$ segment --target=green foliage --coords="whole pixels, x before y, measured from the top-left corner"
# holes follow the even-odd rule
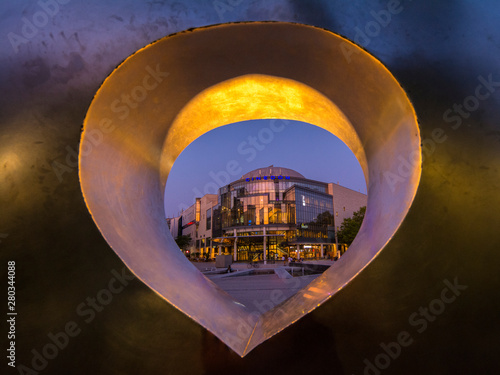
[[[352,217],[344,219],[343,223],[341,224],[340,229],[337,234],[338,242],[348,244],[346,245],[351,245],[359,230],[363,221],[365,214],[366,210],[366,206],[362,206],[359,211],[354,212]]]
[[[181,250],[186,250],[186,248],[190,245],[191,241],[191,236],[189,235],[180,235],[182,236],[178,236],[175,240],[177,244]]]

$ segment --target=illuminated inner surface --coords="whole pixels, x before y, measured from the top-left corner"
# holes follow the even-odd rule
[[[398,229],[414,198],[420,177],[420,140],[416,118],[410,102],[397,82],[381,63],[365,52],[339,36],[324,30],[302,25],[282,23],[250,23],[214,26],[166,37],[133,55],[111,74],[97,93],[85,120],[80,152],[80,180],[87,206],[101,232],[115,252],[138,277],[163,298],[206,328],[242,356],[323,303],[342,288],[373,260]],[[347,253],[326,272],[290,299],[266,313],[258,320],[244,307],[200,274],[178,249],[164,221],[163,192],[169,172],[176,158],[189,143],[211,129],[234,122],[263,118],[278,118],[304,121],[330,131],[347,144],[359,160],[368,184],[368,207],[361,230]],[[123,93],[140,100],[124,108]],[[346,48],[350,48],[349,60],[345,54]]]
[[[368,183],[368,179],[366,158],[358,136],[344,114],[328,99],[315,90],[301,83],[284,78],[259,75],[247,75],[229,80],[213,86],[196,96],[179,114],[172,125],[165,142],[162,154],[162,182],[164,186],[168,172],[171,168],[175,160],[185,147],[201,135],[215,128],[235,122],[257,119],[283,119],[301,121],[316,125],[334,134],[350,148],[360,163]]]

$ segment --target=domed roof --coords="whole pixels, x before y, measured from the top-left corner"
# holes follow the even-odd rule
[[[291,169],[282,167],[274,167],[273,165],[263,168],[256,169],[247,173],[242,176],[242,179],[250,178],[254,177],[271,176],[288,176],[292,177],[305,178],[303,175]]]

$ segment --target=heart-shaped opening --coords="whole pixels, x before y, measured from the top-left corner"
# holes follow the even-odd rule
[[[109,244],[135,275],[163,298],[214,334],[241,356],[322,304],[343,287],[376,257],[400,226],[414,198],[420,177],[420,140],[416,116],[407,96],[387,69],[369,54],[338,35],[309,26],[284,23],[246,23],[215,26],[169,36],[145,48],[129,58],[108,77],[98,92],[87,114],[80,149],[80,180],[85,200],[94,220]],[[176,158],[188,144],[203,134],[219,126],[252,119],[279,119],[304,121],[330,131],[346,143],[360,161],[368,186],[368,206],[363,224],[349,251],[335,265],[291,298],[258,317],[203,276],[180,252],[164,220],[163,193],[169,172]]]

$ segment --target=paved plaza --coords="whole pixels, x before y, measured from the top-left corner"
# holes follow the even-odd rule
[[[322,274],[317,274],[301,276],[295,276],[291,278],[280,278],[272,270],[277,267],[283,267],[283,262],[277,262],[273,264],[266,265],[260,264],[258,269],[249,269],[247,263],[235,263],[231,265],[232,269],[237,271],[230,274],[217,274],[209,272],[216,269],[214,262],[194,262],[193,264],[202,272],[206,273],[206,277],[212,281],[236,300],[244,305],[251,311],[262,313],[270,309],[289,298]],[[247,273],[254,270],[259,273],[265,271],[265,269],[269,269],[270,274],[262,274],[248,275]],[[295,274],[303,272],[296,268],[294,272]],[[331,265],[327,260],[321,263]]]

